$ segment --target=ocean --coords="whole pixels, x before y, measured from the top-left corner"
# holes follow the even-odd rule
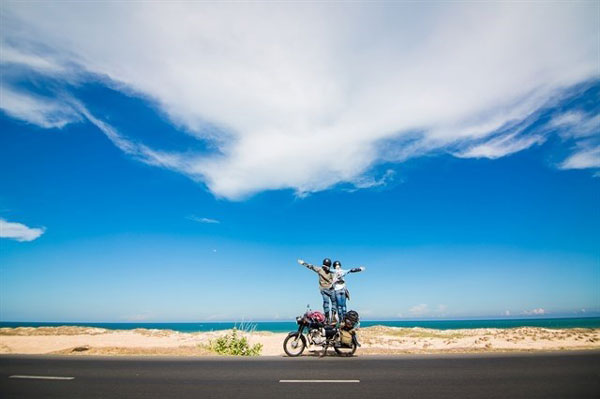
[[[361,321],[360,326],[365,327],[379,325],[393,327],[419,327],[444,330],[455,329],[490,328],[542,327],[547,328],[600,328],[600,317],[590,317],[586,318],[541,318],[519,319],[436,320],[418,321],[377,321],[369,320]],[[151,329],[165,329],[183,332],[194,332],[224,330],[242,326],[241,322],[196,322],[174,323],[147,323],[143,322],[127,323],[72,322],[0,322],[0,327],[28,327],[85,326],[119,330],[128,330],[140,328]],[[296,329],[296,323],[292,321],[246,321],[242,324],[253,326],[257,331],[288,332]]]

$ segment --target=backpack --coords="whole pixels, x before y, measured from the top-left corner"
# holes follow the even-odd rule
[[[339,333],[340,335],[340,341],[342,345],[350,347],[352,345],[353,333],[353,332],[347,330],[341,329]]]
[[[359,316],[357,312],[353,310],[350,310],[345,314],[344,319],[345,324],[351,328],[355,328],[356,326],[359,322]]]

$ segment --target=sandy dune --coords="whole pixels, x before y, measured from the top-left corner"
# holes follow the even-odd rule
[[[527,327],[508,329],[479,329],[439,330],[419,328],[402,328],[376,326],[360,329],[359,339],[363,345],[359,350],[358,355],[374,354],[515,351],[600,349],[600,329],[551,329]],[[192,356],[215,355],[210,349],[210,342],[231,331],[220,331],[189,333],[183,333],[170,330],[153,330],[147,329],[125,330],[114,330],[86,327],[68,327],[15,328],[0,328],[0,353],[41,354],[160,355],[173,355]],[[263,345],[262,355],[283,355],[282,343],[286,333],[254,332],[245,334],[249,340],[250,344],[259,343]]]

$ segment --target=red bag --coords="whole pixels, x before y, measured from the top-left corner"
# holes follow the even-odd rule
[[[311,320],[315,322],[324,323],[326,319],[324,314],[322,312],[316,311],[311,311],[313,312],[309,312],[307,315]]]

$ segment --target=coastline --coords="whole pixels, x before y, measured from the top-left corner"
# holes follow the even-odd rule
[[[460,319],[390,320],[361,320],[361,328],[383,325],[387,327],[413,328],[417,327],[441,330],[448,330],[482,328],[515,328],[520,327],[565,328],[600,328],[600,317],[593,316],[585,317],[552,317],[504,318],[500,319],[482,318]],[[8,327],[12,328],[21,327],[57,327],[66,326],[103,328],[113,330],[133,330],[141,328],[146,329],[170,330],[189,333],[228,330],[233,328],[242,329],[249,326],[257,331],[262,331],[279,333],[293,331],[297,326],[295,320],[284,321],[252,320],[245,321],[209,321],[187,322],[50,322],[16,322],[4,321],[0,322],[0,328]]]
[[[582,328],[554,329],[534,327],[437,330],[418,327],[408,328],[381,326],[374,326],[359,329],[359,340],[362,345],[357,354],[366,355],[421,354],[553,351],[568,350],[589,350],[600,349],[600,328]],[[212,356],[217,354],[210,349],[210,342],[232,331],[226,330],[187,333],[172,330],[154,329],[113,330],[95,327],[63,326],[59,327],[34,327],[0,328],[0,354],[108,355],[129,355]],[[258,331],[242,332],[252,346],[257,343],[263,344],[262,356],[283,356],[282,343],[287,333]]]

